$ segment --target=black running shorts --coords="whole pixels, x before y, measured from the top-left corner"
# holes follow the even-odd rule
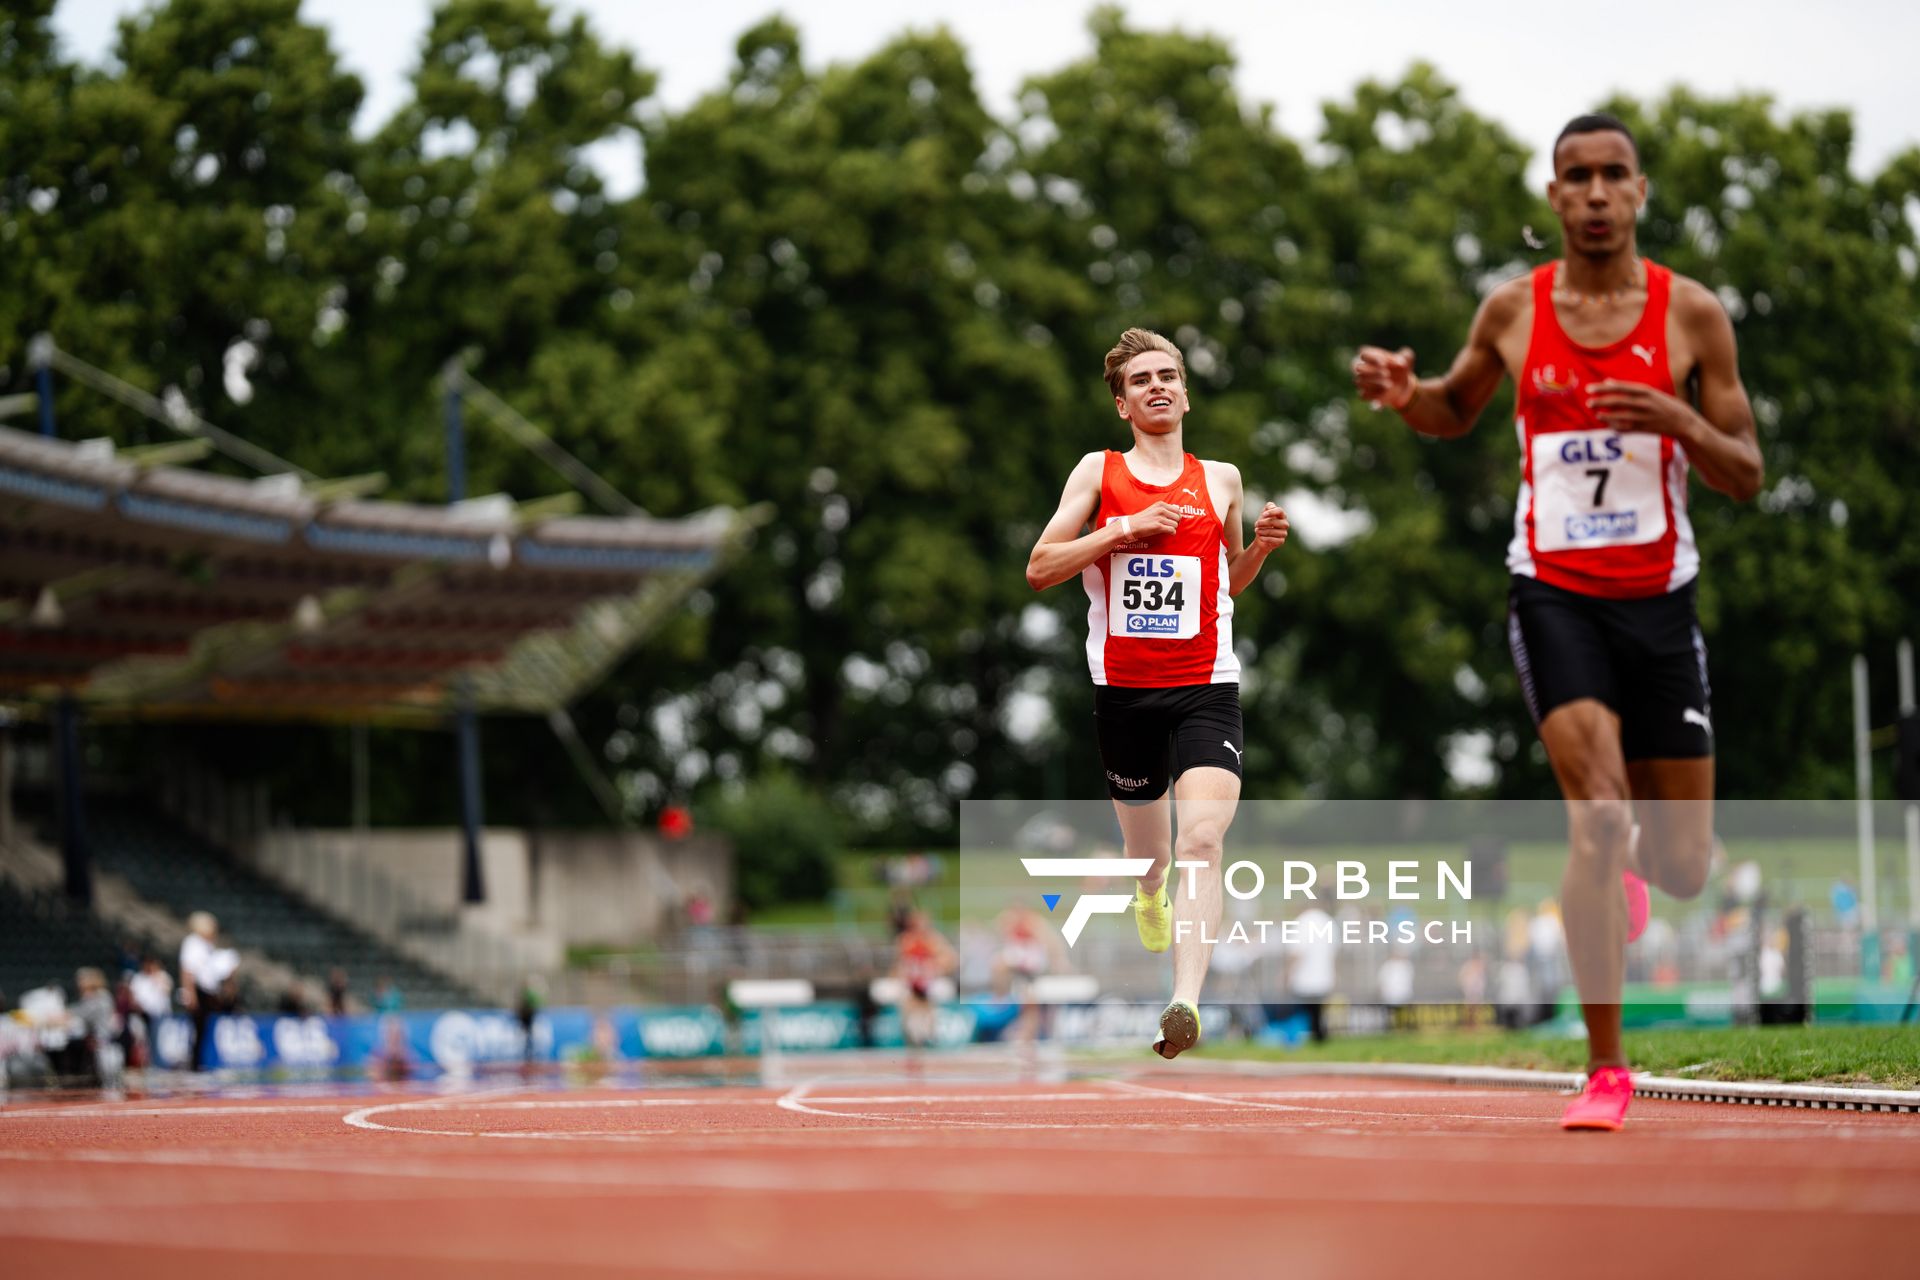
[[[1694,583],[1660,596],[1619,600],[1589,596],[1516,575],[1511,578],[1508,637],[1521,685],[1536,726],[1558,706],[1585,697],[1599,700],[1620,716],[1623,753],[1626,759],[1709,757],[1713,752],[1706,650],[1696,617]]]
[[[1111,798],[1129,803],[1151,803],[1166,793],[1171,781],[1195,766],[1220,767],[1242,777],[1243,728],[1238,683],[1213,683],[1160,688],[1095,687],[1094,709],[1098,742]]]

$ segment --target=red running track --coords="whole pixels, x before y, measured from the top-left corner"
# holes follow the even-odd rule
[[[653,1277],[1365,1276],[1706,1277],[1915,1275],[1920,1260],[1920,1117],[1638,1101],[1622,1134],[1562,1134],[1554,1124],[1565,1098],[1550,1093],[1236,1073],[1198,1062],[1105,1078],[800,1077],[787,1087],[539,1088],[29,1106],[0,1108],[0,1274],[9,1277],[482,1277],[637,1274]]]

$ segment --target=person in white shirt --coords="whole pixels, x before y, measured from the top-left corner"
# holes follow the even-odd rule
[[[130,980],[130,991],[138,1014],[140,1034],[145,1046],[146,1063],[151,1066],[156,1059],[160,1026],[172,1010],[173,980],[156,956],[148,955],[143,958],[141,967]]]
[[[239,956],[231,949],[217,946],[218,924],[212,913],[194,912],[188,919],[190,933],[182,942],[179,959],[181,1000],[194,1021],[193,1070],[204,1070],[206,1063],[206,1034],[212,1018],[228,1010],[223,986],[238,968]]]
[[[1291,953],[1288,974],[1289,993],[1296,1005],[1308,1013],[1312,1041],[1323,1042],[1327,1039],[1324,1016],[1324,1003],[1334,990],[1336,980],[1335,965],[1336,955],[1335,926],[1331,917],[1317,906],[1309,906],[1295,918],[1296,938],[1289,949]]]

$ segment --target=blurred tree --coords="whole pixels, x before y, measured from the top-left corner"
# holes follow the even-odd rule
[[[1524,189],[1525,150],[1501,126],[1472,112],[1433,68],[1416,64],[1398,84],[1363,83],[1350,103],[1325,107],[1326,161],[1314,171],[1315,227],[1327,240],[1341,299],[1313,353],[1324,396],[1294,449],[1330,481],[1326,495],[1356,516],[1346,527],[1358,536],[1303,559],[1298,576],[1299,671],[1314,700],[1304,718],[1314,731],[1309,773],[1333,794],[1442,795],[1452,787],[1448,758],[1460,733],[1487,733],[1509,791],[1533,795],[1552,785],[1518,694],[1505,641],[1505,545],[1511,533],[1517,463],[1510,433],[1512,394],[1504,390],[1465,440],[1428,441],[1352,398],[1349,359],[1363,341],[1415,349],[1423,371],[1442,371],[1464,341],[1472,312],[1492,286],[1532,265],[1522,235],[1552,216],[1539,195]]]
[[[23,112],[5,112],[20,136],[8,138],[8,206],[0,215],[18,225],[8,270],[28,277],[0,317],[10,348],[18,352],[32,332],[46,328],[64,347],[145,387],[172,389],[194,406],[274,451],[314,453],[297,447],[313,427],[292,405],[304,405],[305,354],[341,241],[342,185],[358,160],[350,128],[362,94],[358,80],[339,70],[323,29],[299,22],[297,0],[204,0],[149,9],[120,23],[114,74],[72,70],[40,57],[21,89]],[[170,437],[165,430],[65,388],[60,402],[66,434],[107,434],[125,441]]]
[[[834,858],[844,847],[843,821],[817,790],[776,768],[717,798],[699,822],[726,835],[738,853],[737,895],[744,905],[755,910],[788,901],[818,900],[827,896],[835,884]]]
[[[1005,123],[980,104],[963,49],[945,32],[905,34],[856,64],[809,70],[795,29],[775,18],[743,34],[728,82],[679,112],[651,106],[652,73],[543,0],[444,0],[433,14],[408,104],[364,138],[352,133],[361,90],[293,0],[174,0],[123,22],[111,70],[73,66],[51,38],[49,0],[22,0],[0,22],[0,382],[22,388],[26,337],[50,327],[68,348],[142,385],[173,388],[210,417],[322,474],[387,469],[400,497],[434,502],[446,492],[435,375],[455,355],[648,511],[675,516],[715,504],[766,503],[772,516],[749,554],[574,713],[639,813],[780,772],[836,799],[868,840],[950,831],[962,796],[1099,795],[1076,587],[1033,596],[1020,569],[1075,457],[1129,442],[1099,379],[1101,355],[1128,324],[1158,327],[1186,349],[1193,388],[1190,448],[1240,465],[1253,503],[1281,495],[1297,514],[1295,539],[1236,605],[1248,717],[1249,795],[1436,796],[1460,786],[1450,762],[1478,743],[1500,795],[1552,792],[1505,650],[1503,566],[1518,470],[1505,394],[1466,440],[1430,443],[1352,400],[1346,364],[1360,341],[1413,346],[1430,372],[1451,358],[1487,289],[1557,251],[1556,232],[1520,145],[1426,65],[1329,105],[1310,153],[1241,96],[1221,40],[1132,29],[1111,9],[1094,13],[1092,55],[1029,82]],[[1694,486],[1726,795],[1831,795],[1848,789],[1846,657],[1912,627],[1920,558],[1905,515],[1919,481],[1915,224],[1920,221],[1920,150],[1858,176],[1845,113],[1783,115],[1764,99],[1704,100],[1681,89],[1656,104],[1612,103],[1637,129],[1654,190],[1641,233],[1645,251],[1718,289],[1735,320],[1770,472],[1760,501],[1736,506]],[[596,821],[592,801],[539,725],[488,734],[487,773],[499,820]],[[381,818],[443,817],[445,742],[399,733],[377,740]],[[218,750],[297,784],[345,774],[346,735],[324,733],[278,755],[231,737]],[[550,493],[557,480],[511,445],[474,433],[469,492]],[[66,434],[153,438],[122,411],[65,389]],[[644,187],[614,199],[595,166],[616,147],[644,157]]]
[[[635,485],[677,486],[684,497],[729,496],[771,504],[775,516],[756,550],[715,593],[701,668],[712,673],[676,715],[699,755],[681,753],[659,784],[684,788],[709,764],[722,775],[789,758],[818,785],[831,785],[866,825],[907,831],[948,825],[955,798],[1020,785],[1023,764],[1006,746],[1002,722],[1014,680],[1028,661],[1017,632],[1027,590],[1017,569],[1021,532],[1054,481],[1033,459],[1062,457],[1046,426],[1078,404],[1061,374],[1053,333],[1035,318],[1033,298],[1077,287],[1005,233],[1014,211],[989,156],[1000,132],[978,102],[961,49],[946,34],[902,37],[860,64],[810,75],[792,29],[777,19],[745,34],[730,86],[647,130],[647,213],[684,233],[671,269],[685,282],[673,329],[642,354],[626,382],[658,441],[651,450],[664,466],[634,474]],[[694,449],[714,455],[726,482],[717,489],[670,463]]]
[[[325,367],[329,400],[360,403],[375,425],[376,441],[404,496],[435,501],[447,492],[436,378],[446,360],[466,356],[478,377],[513,389],[535,365],[592,343],[625,303],[613,277],[621,254],[619,212],[586,154],[596,146],[634,143],[639,109],[656,81],[630,53],[605,47],[579,16],[562,22],[541,0],[448,0],[435,9],[414,75],[414,98],[370,139],[354,187],[355,214],[366,226],[365,247],[332,301]],[[559,488],[556,478],[530,456],[476,426],[470,430],[468,494],[508,491],[531,497]],[[565,445],[593,466],[604,467],[633,447],[632,419],[569,414],[551,423]]]

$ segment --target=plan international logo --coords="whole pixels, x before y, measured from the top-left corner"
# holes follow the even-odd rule
[[[1472,922],[1428,920],[1422,928],[1410,919],[1390,923],[1377,920],[1328,921],[1315,932],[1301,933],[1298,920],[1236,920],[1224,937],[1186,920],[1175,921],[1175,941],[1186,941],[1192,932],[1203,945],[1268,943],[1274,933],[1285,946],[1307,941],[1355,945],[1412,944],[1419,939],[1433,945],[1472,942]],[[1153,866],[1148,858],[1021,858],[1028,876],[1043,879],[1139,878]],[[1124,914],[1134,900],[1132,893],[1080,895],[1070,909],[1061,933],[1069,949],[1074,946],[1093,914]],[[1366,899],[1372,891],[1367,864],[1345,860],[1335,863],[1334,884],[1321,888],[1339,902]],[[1244,902],[1260,897],[1266,887],[1266,872],[1255,862],[1242,859],[1227,866],[1224,877],[1225,893]],[[1436,861],[1434,871],[1435,900],[1471,901],[1472,864]],[[1296,897],[1317,901],[1318,870],[1312,862],[1289,859],[1281,864],[1281,897],[1289,902]],[[1386,899],[1393,902],[1420,901],[1418,860],[1395,860],[1386,863]],[[1184,881],[1174,892],[1196,897],[1198,873],[1208,865],[1203,861],[1174,860],[1169,874],[1185,871]],[[1049,912],[1055,911],[1064,894],[1042,893]]]

